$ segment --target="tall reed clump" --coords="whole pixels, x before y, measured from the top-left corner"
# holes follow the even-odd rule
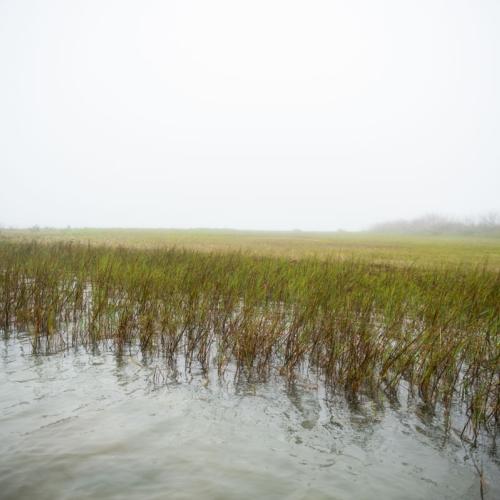
[[[467,417],[466,428],[476,434],[481,428],[494,433],[498,428],[500,413],[500,272],[478,266],[426,267],[379,265],[366,261],[305,258],[297,260],[277,257],[261,257],[240,253],[209,253],[175,249],[147,250],[85,246],[67,243],[49,244],[0,242],[0,325],[4,331],[23,328],[32,332],[34,349],[64,349],[76,344],[92,347],[106,342],[120,352],[134,344],[140,347],[143,356],[164,356],[168,364],[182,353],[189,368],[194,361],[205,370],[214,367],[223,375],[229,363],[234,363],[239,375],[264,379],[274,370],[291,379],[304,365],[320,374],[329,385],[355,395],[379,389],[395,391],[402,380],[430,406],[441,405],[448,411],[453,404],[464,404]]]

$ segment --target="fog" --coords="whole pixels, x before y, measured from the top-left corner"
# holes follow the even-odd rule
[[[335,1],[302,0],[54,1],[0,0],[0,224],[16,226],[225,227],[249,229],[357,230],[388,219],[417,217],[428,212],[460,217],[500,209],[500,4],[499,0]]]

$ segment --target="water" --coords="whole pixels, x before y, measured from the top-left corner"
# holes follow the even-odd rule
[[[0,499],[82,499],[86,498],[191,499],[277,498],[300,499],[480,499],[479,479],[469,454],[453,433],[447,440],[438,421],[416,406],[365,401],[354,408],[340,398],[332,399],[319,384],[304,382],[289,386],[279,379],[263,384],[239,384],[196,375],[180,382],[169,380],[159,385],[160,374],[131,357],[118,358],[111,352],[89,353],[82,349],[48,356],[32,355],[29,338],[19,336],[0,341]],[[500,465],[493,452],[486,449],[476,453],[475,459],[483,465],[486,483],[485,498],[500,498]]]

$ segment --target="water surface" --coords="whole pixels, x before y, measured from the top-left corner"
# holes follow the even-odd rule
[[[178,381],[166,378],[135,356],[118,356],[105,350],[90,353],[82,348],[48,356],[32,354],[28,336],[17,335],[0,341],[0,499],[81,499],[88,498],[191,499],[277,498],[300,499],[480,499],[479,480],[470,452],[452,432],[447,438],[439,421],[415,403],[364,400],[355,405],[326,393],[321,383],[299,380],[292,386],[277,378],[267,383],[234,383],[230,376],[221,381],[213,374],[207,379],[202,374],[182,375]],[[485,498],[500,498],[500,465],[492,446],[474,452],[474,460],[483,467],[486,482]]]

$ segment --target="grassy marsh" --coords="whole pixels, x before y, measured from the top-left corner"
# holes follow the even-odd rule
[[[18,241],[10,237],[0,241],[0,321],[5,332],[17,328],[31,331],[35,351],[67,349],[76,344],[92,347],[106,342],[119,353],[132,344],[140,346],[143,358],[162,357],[167,367],[180,353],[185,357],[187,370],[194,362],[204,370],[216,369],[222,376],[230,363],[235,364],[237,375],[261,381],[274,372],[291,379],[304,368],[317,374],[330,387],[353,397],[382,390],[395,396],[402,382],[430,408],[441,407],[446,421],[453,405],[463,406],[466,417],[464,429],[473,439],[481,428],[495,434],[500,420],[500,272],[489,263],[435,263],[430,257],[418,264],[407,261],[406,266],[387,259],[362,258],[365,254],[312,256],[268,255],[257,252],[214,249],[201,251],[190,248],[146,248],[59,242]]]
[[[11,241],[70,242],[96,245],[119,246],[138,248],[182,248],[204,252],[229,252],[240,251],[257,255],[295,258],[316,257],[322,259],[361,259],[380,264],[392,264],[401,266],[414,265],[422,266],[447,264],[452,265],[485,265],[491,269],[500,269],[500,238],[487,237],[399,235],[390,234],[337,232],[333,233],[307,232],[295,231],[283,232],[248,231],[201,229],[186,230],[176,229],[107,229],[85,228],[81,229],[44,229],[0,230],[0,238]]]

